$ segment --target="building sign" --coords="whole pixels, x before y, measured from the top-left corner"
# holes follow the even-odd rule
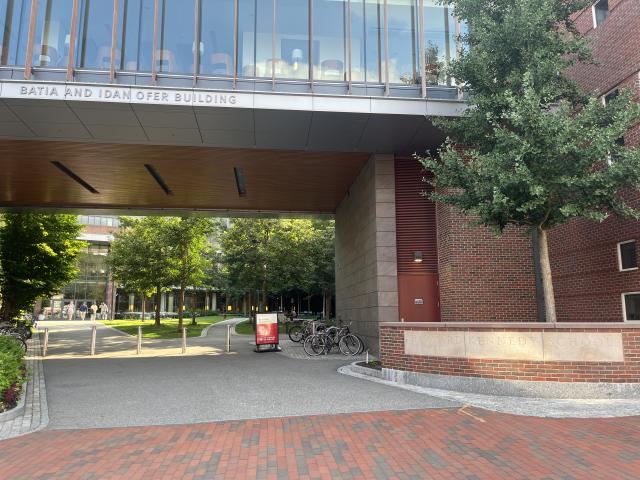
[[[73,84],[9,82],[2,82],[2,88],[0,94],[2,98],[32,99],[124,103],[166,105],[204,106],[221,107],[239,107],[248,108],[252,106],[251,98],[245,94],[208,91],[196,89],[167,89],[134,87],[104,86]]]
[[[258,313],[256,316],[256,345],[276,345],[279,343],[278,328],[278,313]]]

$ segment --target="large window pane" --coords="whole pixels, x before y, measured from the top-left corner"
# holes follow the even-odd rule
[[[195,4],[194,0],[161,0],[159,4],[158,27],[158,49],[156,53],[157,71],[165,73],[193,73],[194,47]]]
[[[24,65],[26,53],[27,40],[29,16],[31,5],[31,1],[27,0],[0,0],[0,65]]]
[[[276,0],[276,39],[275,58],[269,57],[266,63],[267,69],[271,69],[271,61],[274,64],[275,78],[286,78],[305,79],[309,78],[309,15],[307,2],[298,0]]]
[[[78,19],[79,23],[76,53],[76,67],[81,68],[109,70],[111,63],[111,45],[113,10],[113,0],[84,0],[80,2]]]
[[[346,81],[346,70],[347,62],[345,34],[346,0],[313,0],[313,34],[314,80]]]
[[[40,67],[66,68],[69,53],[72,4],[72,0],[38,0],[38,8],[34,42],[33,66]]]
[[[234,13],[234,0],[200,0],[200,36],[199,51],[200,73],[216,75],[233,75]]]
[[[255,15],[254,32],[254,45],[253,49],[255,56],[254,61],[255,75],[250,75],[251,68],[244,72],[246,76],[267,77],[271,77],[274,66],[271,60],[273,56],[273,17],[274,13],[273,6],[276,0],[256,0],[254,10]]]
[[[380,58],[384,43],[383,32],[383,0],[352,0],[351,5],[351,63],[352,67],[351,79],[355,82],[381,83],[381,63]]]
[[[245,77],[252,77],[264,75],[258,71],[256,64],[255,49],[256,27],[256,0],[238,0],[238,76]],[[268,13],[266,21],[269,26],[269,33],[271,30],[271,0],[261,1],[261,4],[266,4]],[[267,38],[269,49],[271,45],[271,39],[269,35]],[[263,10],[263,17],[266,12]]]
[[[388,62],[389,82],[412,85],[420,83],[419,54],[419,17],[418,0],[388,0],[388,31],[389,55]]]
[[[153,43],[154,0],[121,0],[119,12],[118,39],[118,69],[125,71],[151,71]]]
[[[424,36],[425,46],[425,70],[426,80],[428,85],[436,85],[451,84],[451,79],[446,77],[444,72],[451,60],[455,58],[457,52],[456,43],[456,25],[453,10],[445,6],[439,4],[433,0],[425,0],[424,17],[424,22],[425,32]]]

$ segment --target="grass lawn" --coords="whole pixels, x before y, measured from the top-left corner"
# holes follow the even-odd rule
[[[181,332],[177,331],[178,319],[161,319],[161,327],[155,327],[153,319],[142,321],[139,319],[127,319],[107,321],[100,321],[106,325],[112,327],[132,335],[137,335],[138,326],[142,326],[142,332],[143,338],[158,339],[164,339],[181,338]],[[205,316],[196,318],[197,325],[191,325],[191,318],[184,318],[183,323],[187,330],[187,336],[192,337],[199,336],[204,328],[212,324],[217,323],[223,320],[223,316],[219,315],[217,316]]]
[[[254,335],[255,333],[252,322],[249,320],[237,324],[234,331],[238,334],[249,335]],[[279,333],[283,334],[287,334],[286,324],[280,323],[279,326]]]

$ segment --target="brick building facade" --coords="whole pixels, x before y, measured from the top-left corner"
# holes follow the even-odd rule
[[[508,228],[500,239],[485,228],[471,226],[473,220],[448,206],[431,204],[437,227],[437,243],[428,243],[430,233],[400,237],[403,212],[401,201],[396,193],[398,236],[398,276],[400,295],[400,317],[403,318],[402,267],[401,252],[405,250],[425,250],[425,261],[418,267],[426,272],[431,264],[429,251],[438,251],[435,269],[439,284],[439,320],[445,322],[471,321],[476,322],[535,322],[538,317],[536,298],[534,266],[531,240],[526,233],[515,228]],[[640,292],[640,268],[621,270],[618,257],[619,242],[635,241],[636,259],[640,259],[640,222],[612,217],[601,223],[579,218],[553,230],[550,236],[550,250],[558,316],[559,321],[582,322],[619,322],[623,320],[624,293]],[[640,3],[635,0],[611,0],[599,2],[598,21],[595,7],[586,9],[576,16],[576,24],[580,31],[590,38],[595,63],[573,67],[570,73],[586,90],[603,97],[618,89],[631,88],[640,96],[640,15]],[[625,134],[625,144],[633,146],[640,145],[640,124]],[[417,210],[412,204],[408,214],[424,222],[433,214],[429,211]],[[626,192],[630,203],[640,208],[640,192]],[[416,182],[424,174],[415,160],[413,165]],[[402,160],[399,170],[406,176],[411,165]],[[424,316],[420,319],[406,317],[404,321],[430,321]],[[412,188],[404,181],[403,190]]]
[[[585,321],[618,322],[623,320],[623,293],[640,292],[640,269],[621,270],[618,255],[618,243],[635,240],[636,259],[640,258],[640,221],[612,217],[601,223],[578,219],[555,229],[550,237],[550,249],[556,288],[556,302],[559,320],[576,322]],[[640,99],[640,2],[633,0],[609,0],[604,2],[598,2],[591,8],[585,9],[575,19],[578,29],[590,39],[596,63],[576,66],[570,73],[584,89],[603,97],[618,89],[632,89]],[[640,145],[640,124],[625,134],[624,144],[636,147]],[[627,198],[636,208],[640,208],[640,192],[627,192]]]

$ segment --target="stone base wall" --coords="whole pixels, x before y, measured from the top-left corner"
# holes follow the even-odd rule
[[[640,383],[640,325],[612,324],[528,324],[487,323],[470,325],[459,322],[418,324],[389,323],[381,325],[380,356],[384,368],[396,370],[429,374],[527,381],[613,383]],[[417,335],[409,332],[425,332]],[[429,332],[436,333],[430,339]],[[445,336],[439,332],[448,332]]]
[[[335,247],[336,271],[336,316],[346,322],[352,322],[352,330],[364,338],[367,350],[376,355],[379,351],[379,323],[398,321],[398,298],[396,234],[394,162],[394,155],[374,155],[367,163],[337,209],[335,219],[336,236]]]

